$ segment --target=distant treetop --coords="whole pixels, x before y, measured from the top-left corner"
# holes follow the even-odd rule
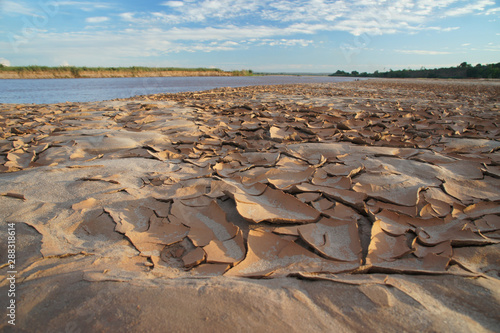
[[[376,71],[372,73],[353,71],[349,73],[339,70],[329,76],[341,76],[364,77],[374,77],[397,78],[500,78],[500,63],[483,65],[478,64],[474,67],[466,62],[463,62],[456,67],[430,69],[422,68],[418,70],[407,69],[399,70],[393,70],[391,69],[387,72],[382,72]]]

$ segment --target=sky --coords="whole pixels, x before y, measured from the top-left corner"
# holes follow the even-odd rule
[[[409,68],[413,69],[457,66],[464,61],[474,65],[500,62],[500,2],[491,0],[363,0],[357,1],[335,0],[275,0],[177,0],[173,1],[133,0],[72,1],[68,0],[0,0],[0,63],[9,66],[39,65],[54,66],[124,67],[133,66],[168,67],[214,67],[226,70],[251,69],[255,72],[303,72],[332,73],[337,70],[366,72],[383,71]]]

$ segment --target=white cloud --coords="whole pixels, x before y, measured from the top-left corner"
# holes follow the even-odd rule
[[[308,46],[314,42],[312,40],[298,39],[264,39],[257,45],[281,46],[301,46],[305,47]]]
[[[284,24],[290,28],[297,25],[297,33],[315,33],[319,31],[344,31],[357,36],[364,34],[375,35],[392,34],[401,32],[414,33],[430,29],[444,31],[455,29],[437,26],[429,26],[431,22],[435,22],[447,16],[455,16],[473,13],[494,14],[498,12],[498,8],[488,8],[496,3],[492,0],[477,0],[465,2],[464,0],[364,0],[356,1],[334,0],[204,0],[197,1],[187,0],[161,1],[160,5],[165,6],[165,11],[143,12],[124,12],[117,15],[124,21],[135,24],[144,28],[176,26],[180,28],[190,23],[196,23],[216,28],[230,23],[238,25],[251,22],[255,25],[266,26],[270,29],[281,28]],[[71,6],[87,11],[103,9],[117,8],[116,4],[104,1],[79,1],[59,0],[55,2],[60,6]],[[29,13],[34,11],[19,1],[6,0],[0,3],[11,13],[20,12]],[[92,18],[88,18],[88,23],[99,23]],[[304,25],[308,30],[300,30],[300,25]]]
[[[108,17],[104,17],[100,16],[102,17],[89,17],[84,20],[88,23],[100,23],[108,21],[109,19]]]
[[[87,31],[58,33],[46,31],[38,34],[36,39],[23,46],[23,53],[28,54],[37,54],[41,57],[52,57],[56,53],[62,60],[69,60],[72,64],[85,63],[97,53],[104,64],[106,58],[114,59],[119,58],[141,58],[179,52],[208,52],[244,49],[254,45],[258,45],[264,39],[268,39],[267,45],[278,46],[308,46],[312,44],[312,40],[296,38],[275,38],[276,36],[291,35],[297,31],[297,26],[293,26],[281,28],[262,26],[247,26],[239,27],[232,25],[222,27],[190,28],[181,28],[161,29],[157,28],[141,29],[130,28],[120,32],[114,31]],[[313,31],[315,29],[305,25],[300,26],[307,30]],[[9,46],[6,42],[0,43],[0,48]]]
[[[11,15],[34,15],[38,16],[40,14],[37,9],[33,8],[30,6],[21,1],[12,1],[6,0],[8,1],[4,1],[0,2],[0,6],[1,12],[4,14]]]
[[[159,2],[164,7],[158,7],[152,12],[135,11],[129,7],[123,7],[120,12],[117,2],[55,0],[59,6],[72,6],[79,10],[94,11],[84,20],[89,23],[87,31],[61,33],[42,31],[23,45],[23,52],[27,54],[60,54],[60,62],[67,59],[73,64],[80,63],[73,58],[98,54],[110,59],[155,56],[176,52],[208,52],[243,49],[258,45],[278,47],[309,47],[314,44],[310,36],[321,32],[342,31],[354,35],[353,42],[346,45],[356,50],[367,49],[371,36],[400,33],[413,34],[423,31],[448,32],[459,28],[444,26],[443,18],[467,14],[494,14],[498,12],[492,0],[362,0],[356,1],[334,0],[175,0]],[[35,14],[38,8],[26,6],[27,1],[0,0],[0,4],[12,14]],[[401,54],[431,55],[450,54],[444,51],[422,50],[420,46],[415,46],[415,50],[396,50]],[[103,31],[92,25],[109,21],[112,17],[117,30]]]
[[[258,15],[259,4],[264,2],[261,0],[214,0],[192,1],[167,1],[160,4],[169,7],[168,13],[160,12],[151,13],[151,15],[157,19],[163,19],[164,22],[173,24],[191,22],[204,22],[211,19],[226,20],[242,16],[255,14]]]
[[[181,22],[182,22],[183,18],[177,15],[167,14],[160,12],[153,12],[152,14],[151,12],[152,18],[154,21],[158,20],[162,23],[167,24],[177,24]],[[138,20],[140,19],[135,19]]]
[[[427,55],[444,55],[451,54],[451,52],[443,51],[422,50],[421,50],[395,50],[395,52],[405,54]]]
[[[500,7],[496,7],[498,8],[493,8],[486,11],[486,15],[493,15],[499,13],[500,13]]]
[[[487,7],[493,4],[492,0],[478,0],[465,6],[457,7],[464,0],[387,0],[381,1],[369,0],[361,1],[325,0],[223,0],[212,0],[186,1],[166,1],[161,4],[169,8],[166,12],[160,11],[149,13],[126,13],[120,14],[124,20],[138,24],[159,25],[163,24],[180,26],[194,22],[211,26],[230,22],[235,23],[239,18],[244,22],[257,22],[272,28],[286,24],[290,27],[294,25],[305,25],[309,28],[314,27],[314,31],[309,30],[297,31],[297,33],[314,33],[318,31],[344,31],[358,36],[362,34],[379,35],[402,32],[413,33],[430,29],[444,31],[450,31],[456,29],[436,26],[429,26],[429,23],[446,16],[455,15],[469,11],[488,13]]]
[[[51,16],[58,12],[59,7],[64,6],[73,6],[84,11],[91,11],[101,9],[108,9],[113,7],[113,5],[109,3],[103,2],[79,1],[31,1],[33,4],[28,4],[23,1],[17,1],[5,0],[0,2],[0,12],[9,16],[16,15],[34,16],[37,17]],[[50,13],[46,12],[50,9]]]
[[[462,7],[459,7],[448,10],[445,14],[447,16],[459,16],[469,14],[476,12],[484,12],[487,6],[490,6],[495,5],[495,2],[490,0],[479,0],[472,3],[468,4]]]
[[[0,64],[4,66],[10,66],[11,64],[12,63],[8,60],[4,58],[0,58]]]
[[[113,4],[105,2],[93,1],[73,1],[65,0],[67,1],[59,0],[54,2],[59,6],[72,6],[76,7],[81,10],[86,11],[91,11],[101,9],[107,9],[112,8],[115,6]]]
[[[445,28],[437,27],[433,28],[435,27],[429,27],[429,30],[436,30],[446,32],[452,31],[460,29],[460,27],[451,27]]]
[[[184,4],[184,2],[180,1],[165,1],[167,2],[163,2],[161,5],[165,6],[174,7],[182,7]]]
[[[126,13],[121,13],[117,15],[122,18],[125,21],[134,22],[138,19],[135,18],[135,13],[129,12],[124,12]]]
[[[288,0],[270,1],[263,11],[263,17],[267,19],[286,22],[293,21],[319,21],[323,20],[328,22],[332,21],[349,13],[350,9],[349,5],[342,1],[334,1],[312,0],[308,2]]]
[[[196,28],[173,28],[166,30],[156,30],[156,34],[161,35],[161,39],[173,41],[199,41],[222,40],[249,39],[254,38],[258,39],[271,37],[279,35],[289,35],[295,33],[303,28],[306,32],[315,29],[302,24],[300,28],[293,25],[288,27],[282,28],[263,26],[245,26],[225,25],[227,26]]]

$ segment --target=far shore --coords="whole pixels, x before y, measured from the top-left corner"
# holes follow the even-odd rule
[[[76,73],[70,70],[64,71],[4,71],[0,71],[0,79],[51,79],[74,78],[113,78],[136,77],[164,77],[209,76],[242,76],[241,72],[209,71],[135,71],[129,70],[107,71],[103,71],[83,70]]]

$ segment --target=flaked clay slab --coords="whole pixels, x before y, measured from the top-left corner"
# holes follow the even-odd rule
[[[362,82],[356,86],[340,85],[261,87],[216,90],[209,94],[196,95],[192,93],[151,96],[147,102],[122,101],[46,106],[23,106],[18,109],[2,104],[1,120],[7,125],[0,133],[1,203],[12,220],[27,222],[43,236],[42,253],[46,256],[92,252],[118,257],[120,251],[109,252],[106,242],[151,260],[154,265],[166,265],[157,252],[176,247],[189,257],[172,258],[173,269],[188,269],[175,274],[220,274],[257,277],[286,275],[301,272],[328,272],[353,271],[364,261],[375,269],[395,272],[450,273],[450,254],[462,252],[470,271],[483,271],[481,265],[469,264],[497,242],[500,187],[497,183],[498,113],[490,98],[494,90],[480,88],[481,94],[452,84],[445,88],[432,84],[432,89],[445,92],[450,87],[460,92],[457,98],[438,96],[424,85],[385,83],[389,90],[372,89],[371,82]],[[360,246],[361,217],[370,219],[371,240]],[[24,206],[24,217],[11,211]],[[416,92],[424,98],[415,103],[411,100]],[[461,250],[469,248],[479,251],[471,255]],[[37,179],[39,187],[32,186],[33,179]]]

